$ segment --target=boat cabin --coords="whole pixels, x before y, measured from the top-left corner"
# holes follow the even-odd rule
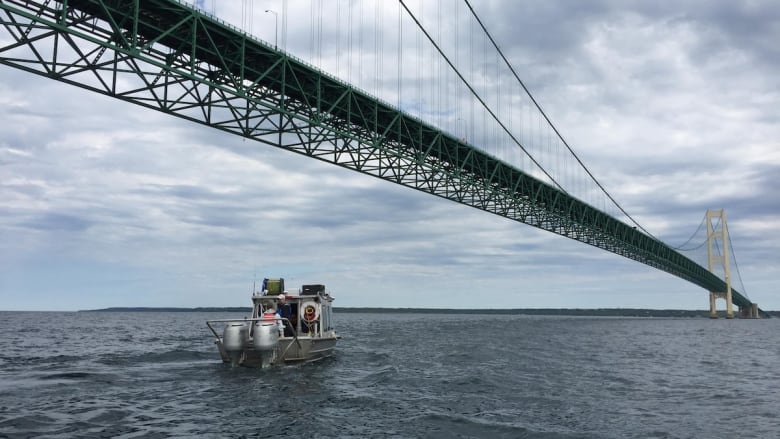
[[[333,330],[332,323],[332,305],[333,299],[326,291],[325,285],[320,284],[304,285],[296,292],[292,292],[284,290],[284,278],[277,279],[264,279],[261,291],[254,292],[252,296],[253,306],[252,319],[260,319],[267,315],[278,319],[283,328],[282,337],[309,337],[322,336],[326,333]]]

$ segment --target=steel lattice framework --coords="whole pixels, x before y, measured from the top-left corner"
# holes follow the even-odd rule
[[[185,4],[169,0],[0,0],[0,63],[278,147],[499,215],[612,252],[667,272],[712,291],[725,291],[725,282],[701,266],[657,240],[535,178],[321,71]],[[733,302],[741,308],[752,303],[738,292],[733,292]]]

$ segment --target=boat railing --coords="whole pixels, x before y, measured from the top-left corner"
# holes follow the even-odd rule
[[[282,317],[278,317],[271,319],[264,317],[257,318],[227,319],[206,320],[206,323],[218,342],[221,341],[221,337],[217,332],[212,325],[212,323],[229,323],[238,322],[242,323],[247,322],[253,323],[263,321],[261,322],[281,321],[288,327],[291,329],[293,336],[293,340],[301,349],[301,346],[296,329],[287,318]],[[291,342],[282,354],[282,358],[292,344]]]

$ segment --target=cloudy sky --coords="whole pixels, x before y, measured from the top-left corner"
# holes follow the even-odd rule
[[[11,68],[0,65],[0,310],[73,310],[120,306],[240,306],[248,304],[254,277],[286,277],[288,288],[307,283],[326,283],[340,306],[483,308],[620,307],[707,309],[708,292],[670,275],[574,241],[471,208]],[[472,4],[530,90],[583,161],[624,208],[651,233],[674,247],[681,244],[698,228],[706,209],[725,209],[746,294],[764,309],[780,309],[780,236],[780,124],[780,4],[771,2],[479,1]],[[332,55],[313,58],[309,18],[324,2],[287,2],[287,21],[280,17],[280,40],[290,52],[345,78]],[[204,1],[204,8],[269,42],[274,41],[274,18],[263,9],[284,10],[279,1],[255,2],[251,22],[241,15],[242,3]],[[393,6],[379,15],[366,1],[363,14],[394,23]],[[320,54],[342,49],[323,43]],[[0,45],[8,43],[7,33],[0,29]],[[383,64],[396,69],[390,53]],[[414,106],[401,96],[401,107]]]

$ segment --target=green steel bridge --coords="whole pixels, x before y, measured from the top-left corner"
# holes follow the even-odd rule
[[[170,0],[0,0],[0,63],[9,66],[149,108],[451,200],[588,244],[662,270],[713,292],[727,291],[725,281],[664,243],[549,184],[473,146],[294,57],[184,3]],[[732,303],[745,310],[754,304],[740,292],[732,289]]]

